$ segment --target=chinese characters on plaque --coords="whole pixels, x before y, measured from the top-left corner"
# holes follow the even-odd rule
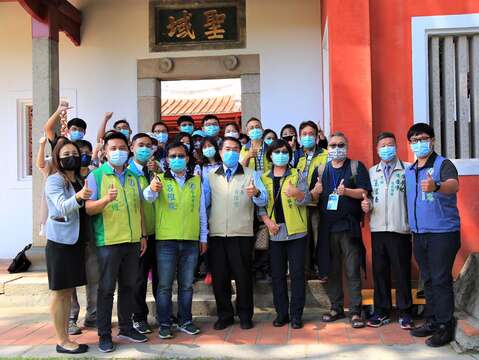
[[[213,1],[195,2],[194,6],[180,2],[176,7],[174,1],[150,1],[150,47],[151,51],[170,51],[200,49],[240,48],[245,46],[245,27],[244,0],[234,1],[220,1],[216,7]],[[155,31],[152,37],[151,30]],[[151,23],[155,25],[153,29]]]

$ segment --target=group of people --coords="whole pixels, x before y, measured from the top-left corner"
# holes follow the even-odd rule
[[[441,346],[451,341],[455,325],[451,268],[460,245],[460,221],[456,201],[458,174],[452,162],[434,152],[434,131],[428,124],[415,124],[408,130],[407,139],[417,161],[409,164],[398,158],[396,134],[385,132],[378,134],[376,144],[380,162],[368,170],[361,161],[348,157],[349,140],[343,132],[335,132],[327,139],[314,121],[304,121],[298,128],[286,124],[279,133],[263,127],[260,119],[250,118],[244,125],[244,131],[235,123],[226,124],[222,130],[217,116],[206,114],[197,130],[192,117],[184,115],[177,120],[179,134],[173,138],[167,125],[160,121],[153,124],[150,132],[133,134],[127,120],[116,120],[112,130],[105,131],[113,113],[107,113],[98,133],[95,147],[83,139],[87,128],[85,121],[77,118],[67,121],[67,136],[56,136],[55,127],[68,110],[68,104],[62,103],[46,124],[36,165],[46,174],[45,196],[48,212],[44,226],[49,287],[53,290],[52,315],[58,339],[57,352],[72,354],[86,352],[89,346],[72,341],[69,336],[82,331],[77,325],[79,309],[75,288],[87,284],[86,327],[98,327],[100,352],[114,351],[111,325],[113,298],[118,283],[118,337],[133,342],[146,342],[152,330],[148,323],[147,284],[151,276],[160,339],[173,338],[175,329],[193,335],[200,333],[192,318],[193,284],[201,262],[213,287],[218,318],[213,329],[220,330],[230,327],[238,316],[241,329],[253,328],[254,303],[253,288],[255,273],[270,277],[276,317],[272,324],[277,328],[289,324],[292,329],[302,329],[307,277],[313,274],[325,286],[331,305],[330,310],[321,317],[323,322],[332,322],[344,318],[343,267],[349,296],[349,317],[352,328],[377,327],[389,323],[392,310],[391,277],[394,273],[399,324],[414,336],[429,337],[426,342],[429,346]],[[374,313],[366,320],[362,311],[361,272],[366,263],[361,227],[369,220],[371,230],[374,285]],[[427,304],[424,324],[415,328],[412,315],[411,258],[413,250],[423,282]],[[178,290],[178,313],[173,314],[172,291],[175,278]],[[45,160],[45,145],[48,139],[52,147],[52,158]],[[232,278],[235,282],[236,305],[232,303]],[[289,295],[287,278],[291,281]]]

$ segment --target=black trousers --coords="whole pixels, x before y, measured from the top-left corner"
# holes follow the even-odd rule
[[[251,269],[252,263],[252,254],[254,242],[253,237],[210,237],[208,244],[208,262],[212,276],[213,282],[213,289],[216,302],[218,319],[227,320],[234,317],[234,312],[231,300],[231,278],[235,279],[236,287],[236,309],[240,320],[247,321],[252,319],[254,309],[253,296],[253,285]]]
[[[149,311],[146,302],[148,279],[149,272],[152,271],[152,292],[156,301],[156,296],[158,285],[157,260],[156,259],[156,242],[155,235],[148,236],[147,252],[139,259],[139,267],[134,292],[134,310],[132,318],[134,322],[147,321]]]
[[[97,301],[97,324],[99,336],[111,334],[111,323],[113,299],[117,281],[118,283],[118,298],[117,303],[118,323],[120,331],[128,332],[132,330],[131,316],[134,302],[134,290],[137,277],[140,249],[139,244],[125,243],[126,244],[111,245],[98,247],[97,251],[100,273]]]
[[[305,272],[304,272],[307,237],[303,237],[295,240],[277,241],[270,241],[269,246],[272,280],[274,306],[278,316],[283,319],[290,317],[294,319],[302,319],[305,302]],[[287,280],[287,276],[288,264],[290,273],[291,287],[291,303],[289,302]]]
[[[372,260],[374,284],[374,311],[381,315],[388,315],[392,308],[391,289],[391,274],[394,274],[396,290],[396,305],[400,313],[408,313],[412,305],[411,282],[411,263],[412,249],[411,236],[408,234],[401,234],[393,232],[372,232]]]
[[[450,324],[453,319],[454,307],[454,300],[452,270],[455,258],[460,246],[460,232],[449,232],[445,233],[433,233],[413,234],[413,247],[414,253],[424,284],[424,289],[426,300],[425,316],[439,324]]]

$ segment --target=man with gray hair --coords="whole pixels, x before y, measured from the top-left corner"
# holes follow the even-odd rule
[[[362,241],[360,224],[362,220],[361,200],[371,192],[371,187],[368,170],[362,163],[356,160],[351,160],[347,157],[348,143],[346,136],[340,132],[336,132],[331,135],[328,147],[329,162],[322,168],[318,167],[312,177],[311,188],[313,199],[318,200],[318,207],[320,211],[319,239],[316,251],[320,276],[328,279],[326,287],[331,304],[330,312],[323,315],[322,320],[326,322],[332,322],[344,317],[344,296],[342,283],[343,261],[345,266],[348,291],[350,300],[349,309],[352,328],[360,328],[365,326],[361,310],[361,266],[364,270],[365,258],[365,250]]]

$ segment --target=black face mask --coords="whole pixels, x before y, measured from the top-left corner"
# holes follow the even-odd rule
[[[91,163],[92,156],[91,155],[83,154],[81,157],[81,167],[88,167]]]
[[[69,157],[61,158],[60,161],[60,166],[65,170],[75,170],[79,169],[81,164],[81,160],[79,156],[67,156]]]

